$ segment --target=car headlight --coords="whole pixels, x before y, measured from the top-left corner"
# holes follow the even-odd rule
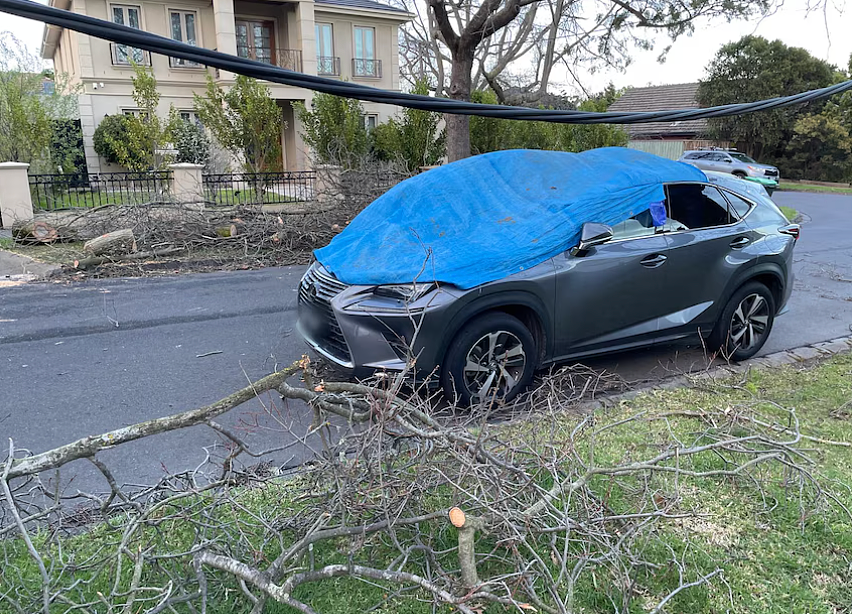
[[[420,283],[385,285],[376,286],[373,292],[376,296],[391,298],[403,301],[407,303],[413,302],[424,296],[437,286],[433,281],[428,283]]]

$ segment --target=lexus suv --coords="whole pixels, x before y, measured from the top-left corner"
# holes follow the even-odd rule
[[[654,225],[661,218],[645,212],[612,226],[596,223],[583,224],[579,242],[571,249],[506,277],[467,289],[440,283],[347,285],[316,261],[305,274],[299,287],[300,331],[314,351],[358,376],[409,369],[419,377],[434,374],[448,396],[468,405],[496,398],[509,400],[529,385],[536,370],[550,364],[677,340],[705,342],[735,362],[755,355],[764,344],[792,289],[792,255],[800,227],[790,223],[768,197],[751,190],[734,191],[725,185],[736,179],[713,183],[695,181],[664,184],[665,223]]]
[[[697,167],[702,170],[729,173],[739,178],[747,180],[763,185],[770,197],[780,182],[779,170],[773,166],[759,163],[750,157],[743,153],[731,150],[709,150],[686,151],[679,160]]]

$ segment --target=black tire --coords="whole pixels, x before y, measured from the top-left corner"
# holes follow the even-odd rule
[[[772,330],[776,309],[773,293],[764,284],[757,282],[750,282],[738,289],[731,297],[721,315],[709,340],[710,347],[715,350],[719,350],[726,359],[737,362],[751,358],[762,348]]]
[[[536,368],[538,352],[534,338],[528,328],[514,316],[500,312],[489,312],[470,321],[464,326],[450,345],[441,369],[441,383],[448,400],[457,399],[462,406],[498,401],[507,402],[526,389],[531,382]],[[480,367],[472,371],[467,360]],[[500,351],[505,348],[505,360],[500,359]],[[492,356],[487,356],[489,345]]]
[[[736,171],[732,173],[732,175],[740,179],[746,179],[747,175],[743,172],[741,171]]]

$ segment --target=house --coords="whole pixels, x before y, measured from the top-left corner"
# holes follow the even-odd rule
[[[50,5],[137,28],[192,44],[310,74],[361,83],[389,90],[399,90],[398,27],[412,16],[404,10],[369,0],[87,0],[50,0]],[[234,83],[234,75],[187,61],[156,54],[95,38],[57,26],[45,25],[41,50],[42,58],[53,60],[56,73],[67,75],[71,85],[79,88],[79,107],[88,172],[97,173],[122,170],[101,159],[94,151],[93,136],[96,126],[107,115],[136,111],[132,95],[133,63],[151,66],[161,95],[159,113],[165,116],[172,105],[187,119],[193,118],[193,93],[203,94],[208,73],[223,86]],[[303,170],[309,164],[291,103],[295,101],[311,102],[312,91],[302,88],[269,83],[270,90],[280,107],[285,126],[282,130],[282,163],[285,170]],[[386,120],[396,111],[393,106],[364,103],[368,128]]]
[[[713,146],[728,146],[727,141],[717,141],[708,138],[708,126],[706,118],[682,121],[635,124],[625,126],[629,137],[628,147],[644,151],[672,159],[677,159],[687,150]],[[700,108],[696,98],[699,83],[678,84],[627,89],[607,110],[614,112],[641,112]]]

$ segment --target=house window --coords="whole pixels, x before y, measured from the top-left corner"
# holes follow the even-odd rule
[[[332,24],[326,23],[315,23],[315,33],[317,52],[317,73],[320,75],[339,75],[339,59],[334,56],[333,33]]]
[[[112,21],[117,24],[123,25],[138,29],[141,29],[141,10],[139,6],[125,5],[111,5]],[[113,63],[117,65],[146,64],[146,56],[143,50],[122,44],[112,44],[112,49]]]
[[[178,114],[181,120],[188,123],[192,123],[201,124],[200,120],[194,111],[186,110],[179,110]]]
[[[376,77],[380,76],[378,63],[375,57],[375,29],[371,27],[363,27],[355,26],[354,31],[355,51],[353,73],[355,77]]]
[[[364,126],[368,132],[374,130],[378,125],[378,114],[368,114],[363,116]]]
[[[276,64],[274,22],[270,21],[260,21],[238,20],[236,24],[237,53],[239,57],[250,59],[270,64]]]
[[[197,15],[194,11],[170,10],[169,13],[171,39],[186,43],[193,46],[198,45],[196,31]],[[172,67],[187,68],[196,68],[201,66],[199,63],[178,58],[170,58],[170,64]]]

